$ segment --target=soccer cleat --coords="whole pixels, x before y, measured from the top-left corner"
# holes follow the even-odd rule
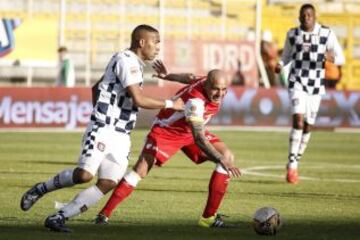
[[[97,215],[95,219],[95,224],[104,225],[110,224],[109,223],[109,218],[105,216],[106,215],[100,213],[100,214]]]
[[[22,210],[24,211],[28,211],[43,195],[37,187],[43,183],[38,183],[36,184],[26,192],[22,196],[20,205]]]
[[[72,231],[66,226],[65,225],[65,218],[62,213],[58,213],[54,215],[52,215],[47,217],[44,223],[44,226],[52,231],[69,233]]]
[[[298,172],[296,168],[288,168],[287,170],[287,174],[286,179],[288,183],[293,184],[297,184],[298,182]]]
[[[213,216],[207,218],[201,217],[198,223],[199,226],[207,228],[232,228],[236,227],[235,225],[227,223],[224,222],[224,217],[228,217],[228,216],[221,214],[217,214]]]

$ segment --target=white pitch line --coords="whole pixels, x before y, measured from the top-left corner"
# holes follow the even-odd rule
[[[259,171],[264,170],[280,169],[284,169],[285,171],[285,167],[282,165],[270,165],[268,166],[258,166],[242,169],[242,173],[246,175],[260,176],[267,177],[279,178],[284,179],[285,175],[272,174],[259,172]],[[352,183],[359,183],[360,181],[360,180],[354,179],[344,179],[332,178],[334,179],[326,178],[319,178],[302,176],[301,175],[300,180],[320,181],[327,182]],[[318,167],[310,167],[311,168],[320,168]],[[308,165],[307,168],[309,168],[309,167]]]

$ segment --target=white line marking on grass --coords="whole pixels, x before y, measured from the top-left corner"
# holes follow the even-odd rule
[[[269,177],[285,179],[285,175],[266,173],[260,172],[263,170],[268,170],[281,169],[285,170],[285,169],[284,165],[270,165],[266,166],[258,166],[242,169],[242,173],[245,175],[251,175],[256,176]],[[329,178],[320,178],[312,177],[300,176],[300,180],[320,181],[327,182],[351,183],[359,183],[360,181],[360,180],[354,179],[349,179]],[[319,166],[315,167],[307,166],[307,168],[314,168],[312,169],[319,168],[327,168],[323,166],[321,167]],[[351,166],[343,165],[341,166],[345,167],[349,167]]]

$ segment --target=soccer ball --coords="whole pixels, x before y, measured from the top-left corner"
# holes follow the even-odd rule
[[[275,209],[271,207],[262,207],[255,212],[253,219],[253,227],[256,233],[257,233],[261,235],[275,235],[279,230],[282,224],[282,223],[279,212]]]

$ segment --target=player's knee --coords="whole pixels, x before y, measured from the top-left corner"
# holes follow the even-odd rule
[[[78,184],[90,182],[93,179],[93,175],[85,170],[78,168],[76,170],[75,168],[73,179],[74,183]]]
[[[300,119],[295,119],[293,122],[293,127],[296,129],[303,129],[304,125],[302,120]]]
[[[107,179],[99,179],[96,184],[97,186],[103,194],[105,194],[112,190],[113,189],[117,186],[117,183],[115,181]]]

